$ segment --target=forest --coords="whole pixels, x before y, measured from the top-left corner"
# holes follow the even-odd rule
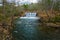
[[[21,17],[25,15],[25,12],[35,12],[39,15],[36,15],[41,18],[41,26],[43,27],[40,27],[41,30],[45,32],[52,33],[50,32],[60,31],[58,30],[60,27],[60,0],[37,0],[38,2],[37,3],[25,4],[25,3],[22,5],[19,4],[19,0],[16,4],[16,0],[14,0],[10,2],[6,0],[0,0],[0,5],[1,3],[0,8],[0,40],[6,40],[6,37],[8,39],[9,37],[9,40],[12,40],[12,35],[11,37],[12,33],[11,32],[14,27],[13,22],[16,18]]]

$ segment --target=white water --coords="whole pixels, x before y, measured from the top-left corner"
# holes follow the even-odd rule
[[[37,17],[20,17],[20,19],[40,19]]]
[[[38,17],[36,17],[37,13],[33,12],[34,13],[28,12],[26,12],[24,16],[25,17],[20,17],[20,19],[41,19]]]
[[[25,13],[25,16],[28,17],[36,17],[36,14],[38,13],[34,13],[29,12]]]

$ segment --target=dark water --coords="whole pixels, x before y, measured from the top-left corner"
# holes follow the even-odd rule
[[[60,40],[60,33],[58,32],[54,32],[56,33],[52,32],[50,32],[52,33],[48,32],[49,28],[48,30],[44,32],[45,31],[38,30],[41,29],[39,28],[43,26],[40,26],[39,27],[39,22],[40,24],[39,20],[35,19],[18,19],[13,23],[15,24],[15,28],[13,30],[12,35],[15,39],[16,40]],[[44,28],[43,30],[45,30]]]

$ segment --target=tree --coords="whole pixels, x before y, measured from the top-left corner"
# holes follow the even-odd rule
[[[60,9],[60,0],[56,0],[53,8],[54,10],[59,11]]]
[[[23,4],[24,10],[27,11],[28,10],[28,6],[30,5],[27,4]]]

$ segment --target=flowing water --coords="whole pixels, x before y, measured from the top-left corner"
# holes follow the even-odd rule
[[[60,37],[56,39],[56,38],[53,37],[55,36],[52,37],[52,35],[54,35],[56,34],[49,35],[51,36],[47,35],[50,33],[47,34],[46,32],[46,35],[43,31],[39,31],[38,29],[40,26],[39,27],[40,23],[39,19],[36,18],[36,14],[34,14],[34,18],[30,18],[33,16],[31,13],[29,14],[24,15],[28,18],[21,17],[23,18],[17,18],[14,23],[15,27],[13,30],[12,34],[14,35],[12,35],[15,39],[16,40],[59,40],[60,38]],[[53,38],[55,39],[51,39]],[[29,16],[28,17],[28,15],[29,15]]]

